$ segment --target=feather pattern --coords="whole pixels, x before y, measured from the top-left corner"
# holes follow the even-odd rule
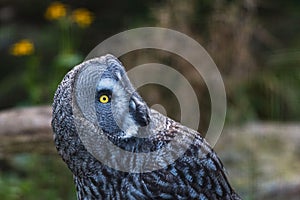
[[[157,151],[170,143],[175,137],[180,136],[182,141],[177,145],[185,147],[186,143],[190,144],[185,152],[177,159],[177,149],[171,148],[169,153],[164,156],[157,157],[157,164],[161,163],[163,167],[153,171],[149,171],[141,173],[133,173],[118,170],[104,164],[94,157],[87,149],[79,136],[77,126],[81,126],[85,129],[95,130],[96,125],[88,121],[80,111],[74,100],[74,89],[76,80],[81,71],[87,67],[93,65],[122,65],[114,56],[108,55],[103,57],[90,60],[83,63],[73,68],[64,78],[58,87],[54,97],[52,126],[53,128],[55,144],[58,152],[73,174],[77,193],[78,200],[101,199],[186,199],[215,200],[221,199],[236,200],[241,198],[234,192],[226,177],[224,167],[214,151],[199,133],[180,124],[153,110],[149,109],[149,124],[146,129],[141,129],[141,131],[149,131],[150,136],[146,138],[128,137],[121,137],[103,132],[99,132],[106,135],[109,141],[128,152],[139,153],[144,153]],[[142,163],[128,156],[127,161],[133,168]],[[121,161],[113,155],[110,155],[110,159],[117,164]],[[172,163],[165,165],[166,160],[175,159]],[[75,115],[79,116],[79,120],[75,120]],[[146,159],[145,164],[149,163]]]

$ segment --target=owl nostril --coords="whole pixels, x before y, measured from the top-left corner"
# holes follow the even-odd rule
[[[130,100],[129,107],[129,111],[130,113],[133,117],[136,122],[141,126],[145,126],[149,124],[149,119],[150,121],[148,110],[148,108],[145,102],[135,93],[136,94],[133,94]]]

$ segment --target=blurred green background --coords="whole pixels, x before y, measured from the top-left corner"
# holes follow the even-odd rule
[[[149,26],[170,28],[184,33],[198,41],[209,53],[217,65],[225,84],[227,97],[227,114],[225,126],[240,126],[249,122],[271,121],[277,123],[299,123],[300,116],[300,0],[281,1],[261,0],[190,0],[186,1],[162,0],[87,1],[77,0],[69,1],[5,0],[0,0],[0,46],[1,62],[0,85],[0,109],[4,110],[9,108],[51,104],[56,87],[66,73],[75,65],[83,61],[85,57],[95,46],[108,37],[128,29]],[[29,153],[25,152],[7,156],[0,156],[0,199],[75,199],[75,192],[71,174],[56,154]],[[209,95],[205,84],[194,72],[186,61],[170,53],[150,49],[131,52],[120,58],[128,69],[138,64],[153,62],[164,63],[177,69],[188,79],[198,95],[201,111],[201,121],[199,131],[205,133],[210,119],[210,104]],[[141,89],[142,95],[150,105],[159,102],[165,106],[172,117],[177,120],[176,101],[170,99],[170,94],[161,88],[149,88],[147,86]],[[256,190],[249,186],[258,178],[254,160],[248,171],[253,179],[244,181],[234,180],[235,188],[247,199],[257,199]],[[279,147],[278,141],[268,143],[271,149]],[[230,165],[230,159],[225,160],[225,166]],[[299,164],[299,153],[295,158]],[[222,142],[219,147],[222,151],[226,146],[222,148]],[[241,170],[246,169],[243,165]]]

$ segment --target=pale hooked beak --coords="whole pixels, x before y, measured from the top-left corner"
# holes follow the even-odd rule
[[[141,126],[146,126],[148,125],[150,120],[149,116],[149,112],[147,104],[141,98],[135,91],[131,97],[129,104],[129,111],[132,116],[136,122],[138,124]]]

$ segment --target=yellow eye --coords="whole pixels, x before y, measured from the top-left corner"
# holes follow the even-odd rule
[[[104,104],[108,103],[110,99],[109,96],[105,95],[101,95],[99,99],[100,102]]]

